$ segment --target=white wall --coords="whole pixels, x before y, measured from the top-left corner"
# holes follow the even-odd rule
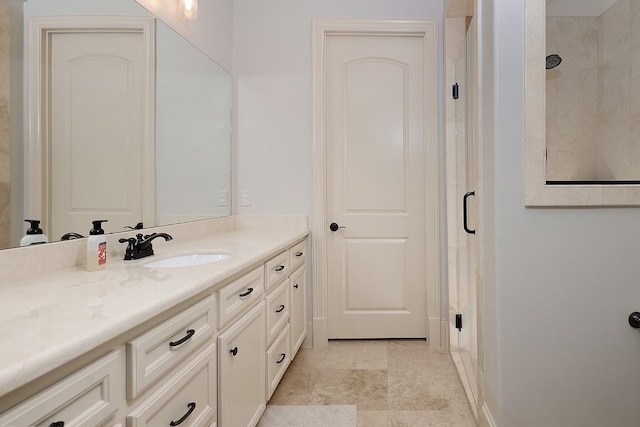
[[[524,9],[525,0],[493,0],[494,8],[495,62],[495,137],[492,155],[495,165],[486,164],[494,183],[487,187],[495,201],[487,210],[495,210],[495,263],[489,262],[487,268],[495,273],[494,283],[485,282],[485,380],[486,400],[499,425],[507,427],[640,426],[640,408],[637,397],[637,386],[640,382],[640,335],[627,324],[627,317],[631,312],[640,310],[640,228],[638,224],[640,208],[576,209],[525,209],[524,204],[523,167]]]
[[[310,126],[311,80],[311,18],[349,17],[442,19],[442,0],[272,0],[267,2],[258,0],[234,0],[234,19],[233,68],[234,72],[236,133],[235,138],[237,153],[235,196],[247,191],[250,196],[251,207],[235,206],[235,212],[242,214],[311,214],[311,130]]]

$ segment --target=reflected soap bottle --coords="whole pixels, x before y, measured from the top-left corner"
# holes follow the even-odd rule
[[[23,221],[30,223],[30,228],[26,231],[26,235],[22,238],[20,242],[20,246],[27,246],[39,244],[46,243],[48,242],[48,238],[43,232],[43,231],[39,226],[41,220],[34,220],[26,219]]]
[[[90,231],[87,241],[87,271],[95,271],[103,269],[106,265],[107,257],[107,249],[106,238],[104,235],[104,231],[102,228],[102,223],[108,220],[93,220],[93,227]]]

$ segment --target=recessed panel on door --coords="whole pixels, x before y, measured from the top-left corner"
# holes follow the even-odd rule
[[[352,315],[363,314],[365,312],[381,314],[402,311],[408,312],[410,291],[407,287],[405,275],[406,245],[406,239],[345,239],[347,251],[345,266],[345,278],[344,313]],[[371,259],[380,257],[385,260],[381,263],[372,263]]]

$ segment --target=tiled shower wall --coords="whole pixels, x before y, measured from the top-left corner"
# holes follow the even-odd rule
[[[10,85],[10,12],[7,6],[0,5],[0,248],[9,247],[10,227],[10,148],[11,144],[10,131],[10,114],[9,107]]]
[[[547,71],[547,180],[640,180],[640,2],[632,0],[619,0],[598,17],[547,17],[547,54],[557,53],[564,59],[559,67]]]

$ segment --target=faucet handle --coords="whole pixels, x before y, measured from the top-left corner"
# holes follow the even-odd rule
[[[120,238],[118,241],[121,243],[127,243],[127,247],[125,253],[124,260],[129,260],[133,259],[136,243],[137,245],[137,239],[133,237],[129,238]]]
[[[132,230],[136,230],[143,229],[143,222],[138,222],[135,227],[130,226],[126,226],[123,228],[127,228]]]

